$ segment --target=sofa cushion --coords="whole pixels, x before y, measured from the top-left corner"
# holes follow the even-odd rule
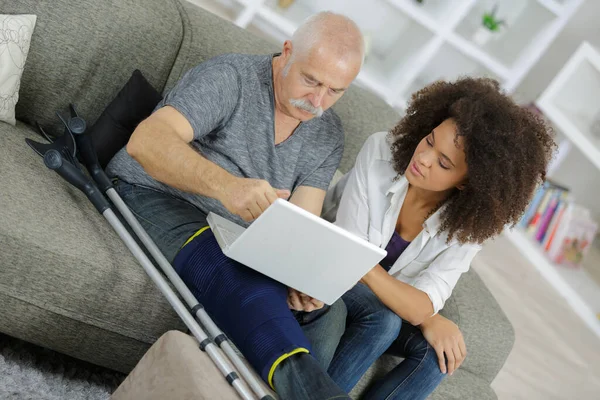
[[[54,114],[55,110],[66,109],[69,102],[76,104],[80,113],[91,123],[96,120],[105,106],[115,95],[134,69],[139,68],[155,88],[162,90],[181,44],[182,27],[178,1],[174,0],[132,0],[128,1],[66,0],[21,0],[2,2],[2,13],[37,14],[37,21],[23,75],[19,102],[16,109],[16,118],[31,124],[35,120],[55,131],[61,126]]]
[[[0,307],[0,330],[30,341],[39,342],[39,333],[44,331],[44,327],[18,312],[28,306],[35,307],[42,321],[61,321],[66,324],[60,327],[62,337],[72,337],[80,346],[97,341],[102,335],[92,338],[81,337],[78,328],[82,323],[93,327],[96,333],[104,331],[106,337],[121,337],[124,342],[151,343],[169,329],[185,329],[167,302],[153,284],[103,217],[99,215],[84,195],[66,183],[55,173],[45,168],[42,159],[25,144],[24,137],[39,141],[39,136],[19,121],[16,127],[0,123],[0,247],[0,297],[13,299],[20,307]],[[114,339],[108,346],[116,345],[111,349],[103,349],[103,359],[98,359],[93,352],[83,352],[76,347],[69,349],[55,348],[79,358],[90,357],[89,361],[121,369],[131,367],[134,360],[117,352],[119,341]],[[45,346],[52,346],[55,341],[51,340]],[[112,359],[106,358],[112,352]]]
[[[504,312],[473,267],[476,263],[475,260],[470,270],[462,275],[454,289],[451,297],[440,314],[456,322],[464,336],[468,354],[460,369],[479,377],[489,385],[504,365],[512,349],[515,337],[513,327]]]
[[[281,47],[261,39],[207,11],[183,0],[183,6],[187,13],[183,20],[185,31],[182,46],[165,89],[172,88],[188,69],[208,59],[221,54],[230,53],[265,54],[281,51]],[[341,119],[346,137],[344,154],[340,166],[341,172],[347,172],[354,164],[355,158],[367,137],[376,132],[390,130],[399,119],[400,115],[382,100],[373,94],[363,89],[353,85],[342,98],[333,108]]]
[[[100,165],[104,168],[112,158],[127,142],[138,124],[150,115],[162,97],[145,78],[141,72],[136,69],[129,80],[107,107],[89,131]]]
[[[36,15],[0,15],[0,120],[15,125],[15,108],[18,98],[21,78],[27,57],[36,19]]]

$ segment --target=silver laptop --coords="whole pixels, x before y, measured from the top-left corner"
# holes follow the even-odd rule
[[[207,220],[217,240],[225,255],[265,275],[327,304],[332,304],[351,288],[372,268],[387,255],[386,251],[282,199],[278,199],[252,224],[246,229],[214,213],[209,214]]]

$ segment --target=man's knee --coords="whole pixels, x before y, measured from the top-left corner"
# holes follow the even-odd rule
[[[328,313],[328,317],[330,320],[330,326],[333,332],[331,333],[341,337],[345,329],[346,325],[347,313],[347,309],[345,303],[340,299],[329,307]]]
[[[335,317],[340,319],[345,320],[347,316],[347,308],[345,304],[342,300],[343,299],[339,299],[330,306],[329,312],[336,316]]]

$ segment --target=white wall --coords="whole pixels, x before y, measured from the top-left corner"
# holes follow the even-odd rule
[[[521,101],[532,101],[537,98],[575,51],[582,41],[588,41],[593,45],[600,49],[600,0],[586,0],[565,27],[548,49],[544,55],[530,71],[518,87],[515,93],[515,97]]]

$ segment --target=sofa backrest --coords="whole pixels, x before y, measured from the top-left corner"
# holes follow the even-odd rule
[[[185,11],[183,15],[184,35],[182,46],[165,89],[171,88],[183,75],[190,68],[212,57],[225,53],[266,54],[281,51],[280,47],[234,25],[186,1],[182,0],[182,5]],[[357,154],[367,137],[376,132],[390,130],[401,117],[397,112],[374,94],[353,85],[350,89],[334,107],[342,122],[346,136],[344,155],[339,169],[346,173],[353,165]]]
[[[265,54],[278,51],[279,47],[252,34],[184,0],[0,0],[2,14],[37,14],[37,21],[22,79],[16,113],[18,119],[32,125],[36,120],[52,132],[62,128],[54,112],[58,110],[65,110],[69,102],[75,103],[79,111],[90,123],[95,121],[105,107],[125,83],[135,68],[139,69],[155,88],[166,91],[174,85],[188,69],[214,56],[225,53]],[[342,119],[346,137],[346,149],[339,169],[345,172],[353,165],[357,153],[368,136],[375,132],[390,129],[399,119],[398,113],[376,96],[354,85],[333,108]]]
[[[69,102],[75,103],[83,116],[92,123],[118,91],[127,81],[134,69],[138,68],[157,89],[162,90],[165,84],[180,47],[183,35],[183,28],[180,14],[181,4],[175,0],[2,0],[0,12],[10,14],[37,14],[37,19],[21,83],[16,113],[17,119],[30,124],[37,121],[51,129],[58,129],[60,125],[54,113],[60,109],[65,110]]]

